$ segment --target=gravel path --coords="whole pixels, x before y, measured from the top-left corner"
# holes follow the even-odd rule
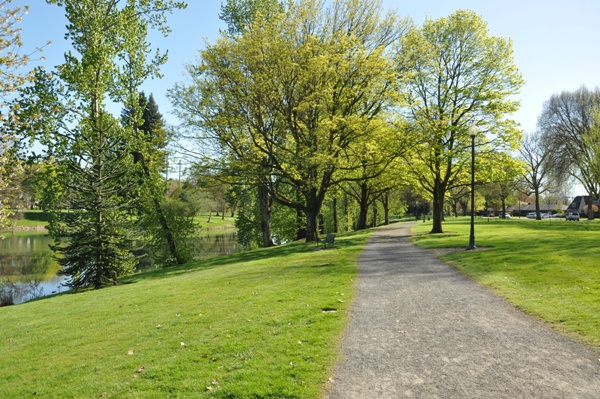
[[[454,268],[436,259],[432,253],[410,244],[410,224],[402,223],[375,230],[359,261],[360,269],[358,291],[342,346],[343,359],[334,373],[327,397],[331,399],[442,398],[569,398],[600,398],[600,354],[586,346],[561,336],[538,320],[522,313],[492,293],[458,273]]]

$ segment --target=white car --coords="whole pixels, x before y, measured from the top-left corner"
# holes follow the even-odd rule
[[[578,212],[571,212],[567,215],[566,220],[569,221],[578,221],[580,220],[580,216]]]
[[[536,212],[531,212],[527,214],[527,218],[532,219],[536,219],[537,215],[536,216]]]

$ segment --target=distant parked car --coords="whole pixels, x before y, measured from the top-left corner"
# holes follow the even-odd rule
[[[567,221],[578,221],[580,220],[580,216],[578,212],[569,212],[566,218]]]
[[[537,215],[536,216],[536,212],[531,212],[527,214],[527,218],[532,219],[536,219]]]
[[[511,215],[507,212],[499,212],[499,218],[511,219]]]

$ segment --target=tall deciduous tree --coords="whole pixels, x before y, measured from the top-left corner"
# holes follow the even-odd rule
[[[574,92],[564,92],[554,95],[544,103],[543,109],[538,121],[539,128],[543,131],[544,145],[553,151],[557,155],[554,161],[555,169],[559,175],[572,177],[583,185],[589,194],[590,202],[587,206],[591,208],[594,197],[600,199],[600,171],[597,166],[600,155],[598,144],[598,125],[597,113],[600,106],[600,89],[589,90],[584,86]]]
[[[506,115],[518,110],[518,104],[513,97],[523,85],[523,80],[514,62],[511,40],[490,36],[486,23],[472,11],[459,10],[450,16],[436,20],[426,20],[421,28],[413,30],[402,40],[398,57],[399,72],[407,78],[401,88],[410,106],[406,110],[406,116],[412,126],[414,147],[405,155],[411,171],[423,189],[430,194],[433,205],[433,222],[432,233],[441,233],[446,191],[455,186],[463,184],[470,160],[470,139],[467,128],[472,124],[477,124],[480,132],[477,143],[488,143],[495,152],[516,147],[520,134],[514,121],[506,119]],[[485,154],[478,153],[479,163],[485,159]]]
[[[130,272],[137,262],[131,250],[135,231],[132,226],[138,203],[126,193],[135,187],[133,153],[144,144],[134,130],[141,120],[142,110],[139,106],[139,87],[148,78],[157,75],[159,66],[166,61],[166,56],[158,52],[153,59],[147,59],[151,49],[147,39],[148,28],[155,28],[167,33],[165,13],[177,8],[183,8],[184,4],[169,0],[46,0],[63,8],[69,21],[66,37],[71,41],[74,51],[65,54],[65,61],[53,76],[42,75],[30,93],[36,98],[23,98],[23,114],[30,117],[32,130],[51,149],[59,166],[59,177],[68,194],[61,203],[55,205],[55,218],[48,227],[55,240],[54,250],[60,254],[59,260],[64,272],[70,276],[69,286],[99,288],[107,284],[116,283],[119,276]],[[109,103],[121,104],[132,111],[132,123],[123,126],[107,109]],[[64,207],[72,209],[72,213],[61,212]]]
[[[154,255],[165,265],[174,264],[181,264],[189,260],[190,255],[185,241],[193,231],[193,219],[187,215],[179,214],[170,210],[170,202],[165,201],[166,182],[162,177],[162,172],[166,167],[166,153],[164,149],[167,144],[167,137],[165,123],[152,94],[147,99],[143,91],[139,96],[138,107],[124,109],[122,113],[122,121],[125,126],[130,126],[134,134],[134,141],[135,145],[132,149],[135,163],[139,163],[141,171],[136,190],[131,193],[139,198],[140,206],[139,214],[140,224],[152,243]],[[134,118],[141,108],[141,120],[137,121]],[[166,246],[167,251],[160,250]]]
[[[328,189],[337,182],[336,174],[349,146],[365,137],[371,130],[370,126],[394,101],[395,69],[387,54],[390,47],[400,36],[406,24],[390,14],[385,18],[380,17],[381,1],[335,0],[328,9],[322,1],[304,0],[289,4],[285,12],[272,17],[267,23],[257,22],[246,28],[239,36],[222,38],[202,52],[202,64],[187,69],[194,83],[188,87],[178,86],[171,95],[187,124],[199,126],[233,154],[246,173],[256,173],[266,181],[270,193],[278,203],[304,213],[306,217],[306,239],[313,242],[317,237],[317,217]]]
[[[359,213],[355,225],[356,230],[367,229],[368,208],[373,205],[386,193],[393,188],[402,184],[404,164],[398,157],[403,152],[406,143],[398,136],[392,133],[393,129],[390,125],[383,123],[370,132],[368,139],[353,144],[346,151],[346,162],[340,166],[339,176],[342,172],[347,180],[339,186],[349,196],[356,200],[359,207]]]
[[[546,146],[540,132],[535,132],[525,136],[521,147],[519,151],[521,158],[525,165],[525,172],[523,176],[526,185],[530,191],[528,195],[533,193],[535,199],[536,219],[541,221],[540,206],[540,195],[549,190],[551,178],[556,166],[557,154],[551,147]]]

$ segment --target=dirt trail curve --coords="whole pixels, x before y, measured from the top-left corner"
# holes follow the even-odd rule
[[[334,373],[327,397],[331,399],[444,398],[544,398],[600,398],[600,354],[586,346],[561,336],[536,319],[526,315],[437,259],[429,252],[410,244],[410,224],[395,224],[375,231],[359,261],[360,271],[357,296],[351,314],[351,319],[342,344],[343,359]]]

